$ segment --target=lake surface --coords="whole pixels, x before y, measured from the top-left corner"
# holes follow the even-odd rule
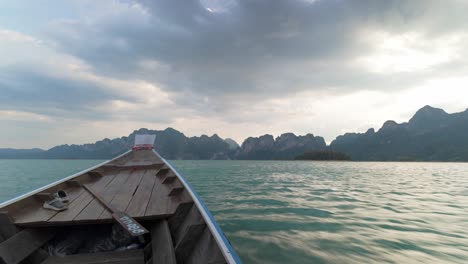
[[[174,165],[185,175],[202,198],[219,223],[244,263],[468,263],[468,164],[456,163],[366,163],[342,162],[246,161],[173,161]],[[93,160],[0,160],[0,202],[101,162]]]

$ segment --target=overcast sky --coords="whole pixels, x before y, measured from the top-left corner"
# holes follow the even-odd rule
[[[428,104],[454,113],[468,108],[468,1],[393,0],[203,0],[199,1],[149,0],[119,0],[46,1],[6,0],[0,2],[0,148],[10,147],[21,148],[37,147],[46,148],[63,143],[85,143],[127,135],[137,128],[163,129],[170,126],[190,136],[216,133],[222,137],[231,137],[241,143],[246,137],[291,132],[298,134],[311,133],[322,136],[329,142],[343,132],[362,132],[371,127],[378,129],[385,120],[406,121],[420,108]]]

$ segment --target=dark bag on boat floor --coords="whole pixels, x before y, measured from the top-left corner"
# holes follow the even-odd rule
[[[55,241],[55,243],[51,243],[48,247],[49,256],[62,256],[80,253],[91,253],[111,251],[116,250],[121,251],[134,248],[139,248],[138,244],[135,245],[135,238],[131,236],[119,225],[113,225],[111,229],[103,228],[96,228],[78,229],[68,232]]]

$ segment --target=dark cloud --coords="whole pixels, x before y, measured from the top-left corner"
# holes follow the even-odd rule
[[[448,61],[436,67],[414,71],[405,71],[388,74],[384,72],[373,72],[358,66],[354,61],[375,51],[375,43],[363,38],[366,32],[381,31],[397,34],[415,32],[423,35],[423,40],[439,39],[448,34],[461,31],[467,24],[465,17],[466,3],[459,1],[390,0],[386,1],[359,0],[320,0],[316,1],[294,0],[240,0],[206,1],[141,0],[106,4],[86,3],[82,8],[90,12],[86,18],[50,21],[44,33],[48,44],[83,61],[98,75],[126,81],[146,81],[164,89],[178,105],[202,112],[218,113],[228,108],[236,109],[255,102],[306,91],[316,91],[318,96],[325,91],[330,94],[362,90],[396,90],[413,86],[429,77],[464,71],[467,65],[462,61]],[[13,107],[48,115],[78,114],[90,118],[109,118],[109,112],[95,112],[94,106],[107,104],[114,99],[132,103],[144,103],[137,97],[115,91],[98,83],[69,77],[58,77],[45,72],[12,69],[1,74],[0,87],[4,91],[0,96],[0,102],[4,109]]]
[[[84,124],[119,124],[120,130],[135,125],[170,125],[203,133],[225,132],[238,139],[252,134],[290,131],[319,132],[328,137],[342,132],[344,119],[348,120],[348,126],[367,127],[370,112],[386,116],[392,107],[381,107],[399,95],[431,88],[433,98],[439,97],[433,83],[425,87],[425,83],[466,76],[468,65],[464,59],[468,54],[464,47],[468,44],[467,1],[409,0],[191,0],[184,1],[164,0],[124,0],[74,1],[56,6],[54,1],[32,7],[27,1],[21,0],[3,8],[15,16],[0,18],[0,57],[0,111],[5,111],[9,125],[20,126],[30,119],[39,124],[44,116],[60,133],[66,121],[72,130]],[[427,105],[432,97],[413,99]],[[451,84],[456,86],[464,81],[452,80]],[[358,110],[365,104],[372,110]],[[102,125],[102,136],[108,128]],[[82,130],[83,138],[90,133]],[[19,10],[23,19],[17,20]]]
[[[152,82],[171,92],[177,102],[202,105],[207,102],[225,104],[224,98],[230,98],[235,95],[246,100],[255,100],[280,96],[285,92],[318,91],[329,89],[336,92],[344,92],[362,89],[403,89],[419,81],[424,72],[398,73],[391,75],[371,73],[349,63],[353,59],[371,52],[374,47],[360,38],[363,30],[383,30],[395,33],[416,31],[429,34],[459,27],[465,22],[459,19],[463,14],[458,5],[467,5],[454,1],[442,4],[438,1],[375,1],[367,0],[355,1],[333,0],[322,1],[280,0],[251,0],[233,1],[221,12],[210,12],[207,5],[197,1],[178,1],[168,0],[152,1],[140,0],[137,5],[129,3],[125,12],[120,11],[111,16],[97,17],[86,22],[81,21],[55,22],[48,35],[64,50],[84,60],[94,67],[94,71],[116,78],[137,78]],[[455,11],[455,18],[448,18],[449,9]],[[447,10],[442,15],[438,14],[439,7]]]
[[[142,120],[149,122],[167,122],[171,120],[172,116],[168,115],[156,115],[135,113],[139,111],[131,110],[122,111],[113,108],[112,102],[119,101],[129,104],[137,104],[141,103],[138,97],[130,96],[129,94],[121,93],[116,89],[112,89],[106,84],[101,84],[88,80],[38,71],[37,69],[28,69],[13,68],[9,69],[3,69],[0,75],[0,110],[12,110],[38,114],[49,117],[88,120],[112,120],[126,118],[133,121]]]
[[[114,98],[117,96],[89,82],[78,80],[74,81],[69,78],[63,78],[33,71],[15,68],[16,69],[4,70],[0,75],[0,89],[3,91],[0,94],[0,107],[6,110],[13,109],[33,112],[46,115],[56,115],[60,112],[66,111],[68,115],[75,112],[86,113],[87,108]],[[94,113],[89,114],[94,116]]]

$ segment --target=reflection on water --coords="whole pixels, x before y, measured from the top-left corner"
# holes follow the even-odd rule
[[[246,263],[399,263],[468,263],[468,164],[438,163],[377,163],[254,161],[175,161],[175,165],[189,180],[215,216],[238,253]]]
[[[189,180],[212,212],[240,256],[245,263],[468,263],[468,164],[432,163],[383,163],[319,162],[255,161],[175,161],[175,165]],[[0,202],[31,190],[98,163],[97,161],[29,160],[0,160]]]

